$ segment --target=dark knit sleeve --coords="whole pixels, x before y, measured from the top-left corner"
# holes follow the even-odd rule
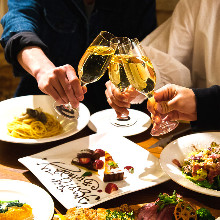
[[[216,85],[213,86],[209,88],[205,88],[201,89],[202,88],[193,89],[193,91],[196,97],[197,107],[197,121],[193,121],[191,122],[191,126],[194,131],[199,131],[216,130],[220,130],[220,86]]]
[[[17,60],[17,56],[20,51],[25,47],[30,46],[37,46],[41,48],[44,52],[46,54],[48,53],[48,49],[47,47],[40,39],[35,33],[31,32],[20,32],[11,37],[8,41],[4,49],[5,53],[5,57],[8,62],[12,64],[14,72],[16,76],[21,76],[27,72],[20,66],[20,65]]]

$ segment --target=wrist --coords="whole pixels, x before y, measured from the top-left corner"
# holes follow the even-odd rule
[[[30,47],[26,47],[20,51],[17,57],[18,61],[23,68],[34,77],[37,79],[39,74],[39,73],[46,72],[50,69],[54,68],[55,66],[48,58],[41,49],[41,48],[33,46],[28,46]]]

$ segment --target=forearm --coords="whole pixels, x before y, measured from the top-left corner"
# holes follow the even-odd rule
[[[34,46],[30,46],[26,47],[19,52],[17,56],[17,59],[20,65],[30,74],[37,79],[38,73],[43,71],[44,72],[45,72],[55,67],[53,63],[50,61],[42,50],[41,48]]]

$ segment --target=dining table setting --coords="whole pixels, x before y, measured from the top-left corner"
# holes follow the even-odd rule
[[[133,205],[139,205],[153,202],[157,199],[159,194],[166,193],[170,195],[175,191],[184,198],[200,207],[206,207],[216,218],[220,216],[220,192],[216,190],[206,189],[195,184],[184,178],[179,168],[169,160],[178,159],[181,161],[184,151],[189,151],[189,146],[196,142],[201,145],[213,141],[220,142],[220,136],[219,132],[214,132],[194,133],[191,129],[190,124],[184,121],[180,121],[177,128],[166,134],[159,136],[152,136],[150,133],[152,126],[149,112],[143,113],[137,116],[139,121],[144,113],[147,119],[144,125],[137,125],[143,128],[137,132],[134,125],[133,134],[131,128],[125,126],[121,127],[108,125],[108,129],[95,129],[96,123],[90,119],[92,118],[87,107],[80,103],[79,110],[79,117],[73,120],[65,119],[61,116],[57,114],[52,105],[53,100],[50,96],[44,95],[39,96],[27,96],[9,99],[1,102],[2,115],[0,118],[1,122],[0,147],[0,200],[6,200],[8,195],[9,198],[20,197],[32,204],[34,213],[42,213],[35,219],[48,220],[52,219],[54,214],[60,214],[65,215],[68,209],[73,207],[86,208],[111,208],[118,207],[124,204]],[[78,166],[71,163],[78,151],[88,148],[93,149],[102,149],[111,153],[116,161],[123,166],[132,166],[134,169],[134,174],[127,173],[122,181],[116,181],[119,190],[109,193],[105,192],[106,183],[100,178],[98,173],[92,173],[92,176],[81,176],[87,169],[78,169]],[[36,139],[23,139],[11,137],[7,131],[7,123],[27,107],[34,108],[41,106],[44,111],[57,116],[63,127],[62,133],[51,137]],[[16,101],[23,104],[14,109]],[[80,174],[75,174],[76,170],[80,170]],[[88,196],[84,190],[89,191]],[[112,121],[109,119],[109,125]]]
[[[201,132],[197,133],[192,131],[190,123],[186,121],[169,121],[156,110],[153,118],[149,110],[141,111],[132,108],[128,109],[129,115],[118,116],[113,108],[105,109],[91,114],[89,107],[80,102],[78,108],[73,108],[71,103],[61,104],[55,101],[51,95],[28,95],[7,99],[0,102],[0,219],[24,220],[20,214],[13,214],[14,210],[28,209],[30,214],[28,219],[43,220],[62,220],[70,213],[80,213],[78,217],[69,219],[99,219],[90,217],[86,218],[78,218],[82,210],[89,213],[96,210],[93,214],[98,215],[98,210],[105,210],[106,217],[100,219],[117,219],[108,216],[111,208],[116,210],[120,207],[136,207],[135,217],[118,219],[173,219],[186,220],[198,219],[217,219],[220,215],[220,186],[219,163],[220,131]],[[110,82],[124,94],[132,87],[155,105],[154,92],[156,81],[156,75],[153,65],[143,49],[138,39],[131,39],[124,37],[114,37],[110,32],[102,31],[87,49],[79,62],[78,74],[81,86],[93,83],[100,79],[108,69]],[[155,118],[161,119],[159,124]],[[168,211],[170,218],[166,218]],[[12,218],[5,217],[10,214]]]

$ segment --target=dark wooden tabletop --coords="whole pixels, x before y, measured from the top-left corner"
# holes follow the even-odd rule
[[[41,187],[45,190],[50,194],[47,190],[37,178],[25,167],[20,163],[18,161],[19,158],[37,153],[42,151],[73,140],[93,134],[95,133],[86,127],[78,133],[62,140],[56,141],[54,142],[32,145],[11,143],[2,141],[0,141],[0,179],[8,179],[19,180],[33,183]],[[216,217],[220,216],[220,197],[214,197],[198,193],[190,190],[179,185],[172,180],[168,180],[168,181],[158,185],[122,196],[100,204],[92,208],[104,207],[102,208],[111,208],[119,206],[126,203],[130,205],[141,204],[155,201],[160,193],[165,193],[172,194],[174,190],[175,190],[185,198],[192,200],[196,204],[202,207],[209,208],[213,215]],[[150,134],[150,128],[148,130],[140,134],[132,136],[126,137],[130,140],[147,150],[149,146],[155,143],[159,138],[152,137]],[[51,195],[54,201],[55,207],[55,212],[59,212],[65,215],[66,209],[55,198]],[[154,155],[159,158],[163,147],[158,147],[148,150]],[[173,133],[190,125],[185,123],[180,123],[180,124]],[[190,134],[192,132],[190,131],[182,135]],[[166,135],[159,137],[162,138],[166,136]]]

